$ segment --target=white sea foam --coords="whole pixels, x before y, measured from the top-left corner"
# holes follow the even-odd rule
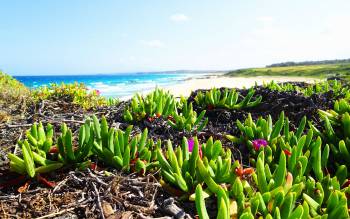
[[[146,80],[148,81],[137,82],[121,83],[112,83],[96,82],[88,84],[88,88],[91,90],[99,90],[103,96],[112,97],[128,97],[132,95],[137,92],[141,93],[146,92],[153,89],[158,86],[162,86],[167,85],[165,82],[161,83],[150,80]],[[169,83],[172,84],[174,83]]]
[[[88,85],[88,89],[96,89],[100,91],[103,96],[112,97],[118,97],[124,99],[131,97],[134,93],[146,93],[154,89],[158,86],[159,87],[164,87],[164,88],[172,86],[176,84],[180,84],[191,78],[202,78],[209,74],[180,74],[175,77],[169,77],[171,78],[166,77],[153,79],[149,80],[145,80],[137,78],[126,81],[120,82],[119,83],[108,81],[103,81],[93,82]]]
[[[203,77],[203,74],[182,73],[180,74],[139,74],[102,76],[101,77],[94,75],[90,76],[86,76],[80,77],[79,75],[75,76],[60,76],[59,78],[55,77],[41,77],[36,80],[31,79],[27,79],[28,86],[36,88],[41,86],[45,86],[51,83],[59,83],[63,82],[67,83],[71,83],[74,81],[81,83],[85,83],[89,90],[99,90],[103,96],[110,97],[114,97],[125,98],[131,96],[137,92],[142,93],[146,93],[152,90],[157,86],[165,88],[171,86],[183,83],[184,82],[191,78],[196,78]]]

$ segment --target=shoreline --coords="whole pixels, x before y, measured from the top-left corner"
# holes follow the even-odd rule
[[[271,82],[272,80],[278,83],[283,82],[301,82],[312,83],[323,80],[319,78],[306,77],[296,76],[263,76],[241,77],[233,77],[221,75],[209,75],[202,78],[189,78],[175,85],[163,86],[158,86],[166,90],[167,90],[171,93],[176,97],[180,97],[182,95],[187,98],[191,93],[193,91],[200,89],[207,89],[224,87],[233,88],[248,88],[254,86],[255,84],[260,85],[264,83]],[[130,99],[133,95],[131,96],[121,97],[120,100],[126,100]],[[144,95],[148,93],[154,89],[145,91],[141,91],[140,94]]]
[[[138,79],[133,84],[129,81],[122,83],[121,81],[114,83],[110,83],[110,81],[96,79],[92,84],[91,81],[80,81],[77,83],[84,83],[89,90],[97,90],[101,92],[101,95],[107,98],[117,98],[123,101],[131,99],[136,93],[140,93],[141,95],[145,95],[151,92],[157,87],[159,87],[169,91],[176,97],[183,96],[189,96],[193,90],[206,89],[225,87],[230,88],[246,88],[254,86],[256,81],[256,85],[261,85],[265,82],[269,82],[273,80],[277,82],[286,82],[290,81],[297,82],[306,82],[311,83],[324,80],[318,77],[292,76],[269,76],[227,76],[225,72],[204,72],[206,73],[187,74],[177,77],[163,78],[153,77],[143,83],[144,78]],[[88,77],[94,77],[93,75]]]

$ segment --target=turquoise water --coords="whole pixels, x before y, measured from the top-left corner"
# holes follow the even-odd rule
[[[13,76],[30,88],[35,88],[53,83],[68,83],[81,82],[86,84],[89,89],[96,89],[100,91],[102,96],[111,97],[125,97],[130,96],[137,92],[142,92],[154,89],[157,86],[164,87],[176,84],[181,83],[190,78],[196,78],[205,76],[205,73],[135,73],[128,74],[107,74],[85,75],[60,75],[38,76]]]

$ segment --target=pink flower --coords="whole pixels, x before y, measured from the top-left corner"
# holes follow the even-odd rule
[[[257,139],[252,141],[254,149],[257,151],[262,147],[266,147],[268,144],[268,142],[264,139]]]
[[[188,140],[189,153],[190,152],[192,152],[194,147],[194,141],[192,138]]]
[[[194,142],[193,138],[192,138],[188,140],[188,146],[189,152],[192,152],[194,147]],[[202,149],[200,143],[199,145],[199,155],[201,159],[202,157]]]
[[[100,95],[102,93],[100,91],[96,89],[97,90],[95,90],[97,95]]]

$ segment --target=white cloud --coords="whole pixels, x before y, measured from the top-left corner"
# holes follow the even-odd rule
[[[174,14],[170,16],[170,18],[172,21],[179,22],[183,22],[189,20],[189,17],[183,14]]]
[[[260,16],[262,17],[258,17],[257,20],[261,22],[265,22],[263,23],[267,22],[271,22],[275,20],[274,19],[272,16]]]
[[[162,41],[158,40],[151,40],[145,41],[147,40],[141,40],[140,42],[144,45],[149,47],[156,48],[160,48],[165,46],[165,45]]]
[[[260,16],[262,17],[257,17],[256,19],[258,23],[259,24],[263,26],[271,26],[273,25],[275,20],[274,17],[270,16]]]
[[[317,27],[313,20],[307,21],[302,25],[290,24],[280,21],[268,18],[257,18],[257,21],[261,21],[249,32],[245,34],[240,44],[236,45],[236,49],[230,49],[233,51],[241,51],[241,55],[242,61],[247,60],[257,60],[256,63],[267,64],[282,61],[290,61],[317,60],[339,58],[347,57],[349,53],[350,47],[348,40],[350,37],[350,29],[344,28],[350,21],[350,15],[343,15],[341,16],[333,16],[320,18],[319,21],[322,25]]]

